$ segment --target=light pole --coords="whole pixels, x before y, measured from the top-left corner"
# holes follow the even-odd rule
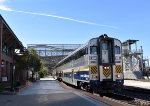
[[[11,87],[11,91],[14,92],[15,91],[14,86],[14,76],[15,68],[15,64],[13,64],[12,74]]]
[[[142,76],[144,76],[144,71],[143,58],[143,50],[141,45],[141,53],[142,51],[141,56],[141,66]]]

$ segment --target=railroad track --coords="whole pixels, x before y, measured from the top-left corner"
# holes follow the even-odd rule
[[[106,94],[102,97],[113,101],[114,101],[129,105],[130,106],[130,105],[133,106],[131,105],[136,106],[150,106],[150,101],[145,100],[136,98],[131,96],[124,95],[119,93],[120,94],[114,93],[108,93],[110,94]]]
[[[123,89],[121,93],[123,95],[132,96],[132,97],[145,100],[150,101],[150,91],[142,89],[143,90],[135,89]]]
[[[91,97],[97,100],[103,101],[103,102],[111,104],[112,106],[116,106],[115,102],[116,103],[121,104],[117,106],[122,106],[120,105],[125,106],[150,106],[150,101],[146,99],[143,98],[143,99],[138,98],[138,96],[131,96],[135,93],[133,92],[128,94],[128,92],[123,91],[123,93],[115,93],[103,94],[103,97],[102,97],[98,94],[94,93],[94,94],[87,92],[83,90],[78,89],[75,87],[71,85],[66,84],[65,85],[62,81],[61,84],[63,83],[63,87],[71,90],[79,92],[83,94]],[[135,94],[138,95],[138,94],[139,93]],[[144,96],[147,97],[147,95]]]

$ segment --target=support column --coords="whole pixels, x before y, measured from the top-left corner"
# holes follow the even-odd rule
[[[141,56],[141,68],[142,74],[144,70],[143,63],[143,50],[141,45],[141,53],[142,51]]]

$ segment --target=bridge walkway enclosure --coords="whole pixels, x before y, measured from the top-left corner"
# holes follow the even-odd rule
[[[44,63],[44,66],[48,68],[50,73],[52,73],[53,67],[61,60],[69,54],[81,46],[83,44],[28,44],[27,47],[29,49],[35,49]]]

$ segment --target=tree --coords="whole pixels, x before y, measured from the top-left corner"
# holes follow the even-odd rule
[[[31,49],[26,49],[28,50],[24,51],[23,55],[20,56],[16,55],[15,58],[16,62],[15,67],[16,65],[16,70],[20,70],[17,72],[25,71],[26,70],[27,71],[31,69],[33,69],[32,72],[32,79],[33,81],[33,77],[34,73],[40,71],[41,67],[42,67],[42,63],[40,58],[36,51],[37,50]]]
[[[29,63],[29,67],[31,67],[35,69],[33,70],[37,72],[38,71],[40,71],[42,65],[41,60],[39,56],[36,51],[37,50],[31,49],[29,49],[29,56],[30,54]]]
[[[26,51],[22,54],[24,55],[17,55],[16,53],[15,58],[15,65],[17,70],[24,70],[28,68],[28,51]]]

